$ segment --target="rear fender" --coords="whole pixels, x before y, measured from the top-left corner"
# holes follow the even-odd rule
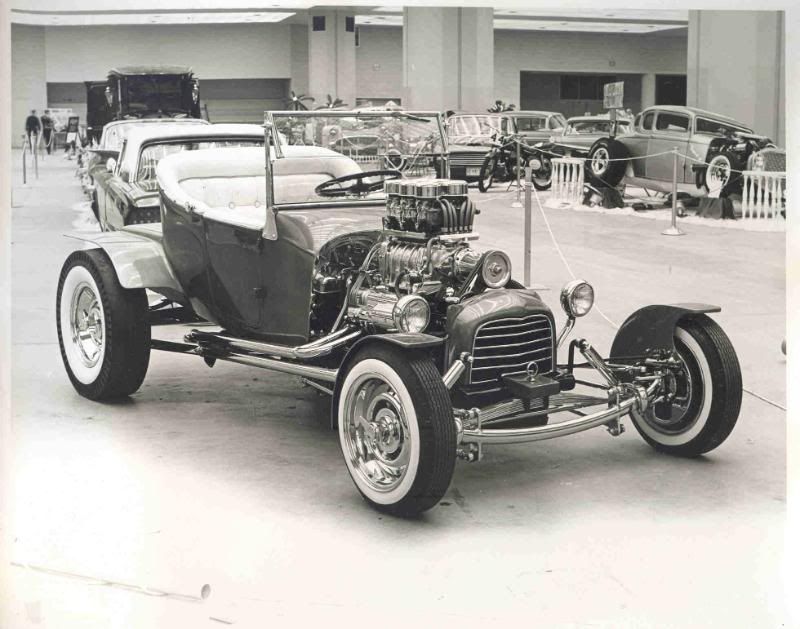
[[[669,305],[650,305],[637,310],[628,317],[617,332],[610,351],[610,359],[645,355],[649,350],[675,350],[674,339],[675,328],[681,320],[702,314],[720,312],[721,308],[715,305],[692,303]]]
[[[347,352],[338,370],[331,403],[331,429],[337,426],[338,403],[342,385],[350,366],[361,349],[371,344],[378,344],[391,345],[407,351],[435,349],[444,345],[444,339],[423,333],[388,333],[365,336],[358,340]]]
[[[100,248],[107,254],[113,265],[122,288],[130,289],[145,288],[161,294],[174,301],[185,304],[187,300],[177,279],[166,258],[162,245],[157,241],[140,235],[122,231],[114,231],[97,234],[75,233],[66,236],[81,241],[83,250]]]

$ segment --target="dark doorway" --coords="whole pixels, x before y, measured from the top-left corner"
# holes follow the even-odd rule
[[[686,75],[656,75],[656,84],[655,105],[673,105],[686,106],[687,84]]]

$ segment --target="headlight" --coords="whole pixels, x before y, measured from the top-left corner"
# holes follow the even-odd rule
[[[562,307],[569,317],[576,318],[586,315],[592,308],[594,300],[594,291],[591,285],[583,280],[575,280],[565,285],[561,292],[560,299]]]
[[[490,251],[485,256],[481,271],[482,280],[488,288],[502,288],[507,284],[511,276],[511,263],[509,257],[504,253],[500,251]]]
[[[418,295],[405,295],[399,299],[393,310],[393,319],[396,327],[402,332],[415,333],[421,332],[426,329],[430,318],[430,308],[426,300],[422,297]]]

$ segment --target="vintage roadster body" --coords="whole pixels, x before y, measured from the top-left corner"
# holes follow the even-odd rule
[[[84,247],[70,255],[62,268],[57,295],[57,325],[64,366],[77,392],[95,401],[133,394],[143,382],[152,349],[202,358],[209,367],[223,360],[293,374],[331,398],[331,412],[347,468],[358,491],[372,507],[400,516],[414,516],[436,505],[448,489],[457,459],[479,461],[484,445],[538,441],[601,426],[618,436],[626,415],[651,446],[674,455],[698,456],[720,445],[735,426],[741,401],[741,376],[735,352],[719,326],[706,315],[719,309],[703,304],[653,305],[634,312],[619,330],[606,359],[587,339],[567,340],[575,321],[592,309],[593,289],[581,279],[565,285],[560,297],[566,324],[557,332],[556,316],[535,291],[514,280],[508,256],[499,250],[476,250],[475,209],[464,182],[432,175],[408,179],[402,169],[364,170],[360,161],[320,146],[280,146],[277,126],[304,126],[314,138],[317,130],[356,116],[404,124],[404,135],[417,147],[445,147],[443,120],[437,113],[267,112],[265,148],[210,149],[167,156],[157,165],[162,221],[92,236],[81,233]],[[188,330],[182,343],[152,338],[153,325],[201,320],[217,325]],[[419,169],[421,162],[447,164],[447,154],[419,151],[402,161]],[[164,298],[149,304],[146,289]],[[558,346],[566,353],[566,362],[558,362]]]

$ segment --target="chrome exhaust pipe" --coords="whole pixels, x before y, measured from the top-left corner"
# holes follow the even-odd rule
[[[270,370],[285,373],[310,379],[333,383],[336,381],[338,370],[294,363],[265,357],[233,353],[222,356],[217,356],[210,352],[209,355],[216,359]]]
[[[361,329],[345,328],[327,336],[304,345],[292,347],[233,337],[221,334],[193,330],[184,338],[188,342],[198,343],[207,342],[220,342],[225,344],[227,349],[237,352],[263,354],[302,362],[329,355],[334,351],[357,339],[362,333]]]

